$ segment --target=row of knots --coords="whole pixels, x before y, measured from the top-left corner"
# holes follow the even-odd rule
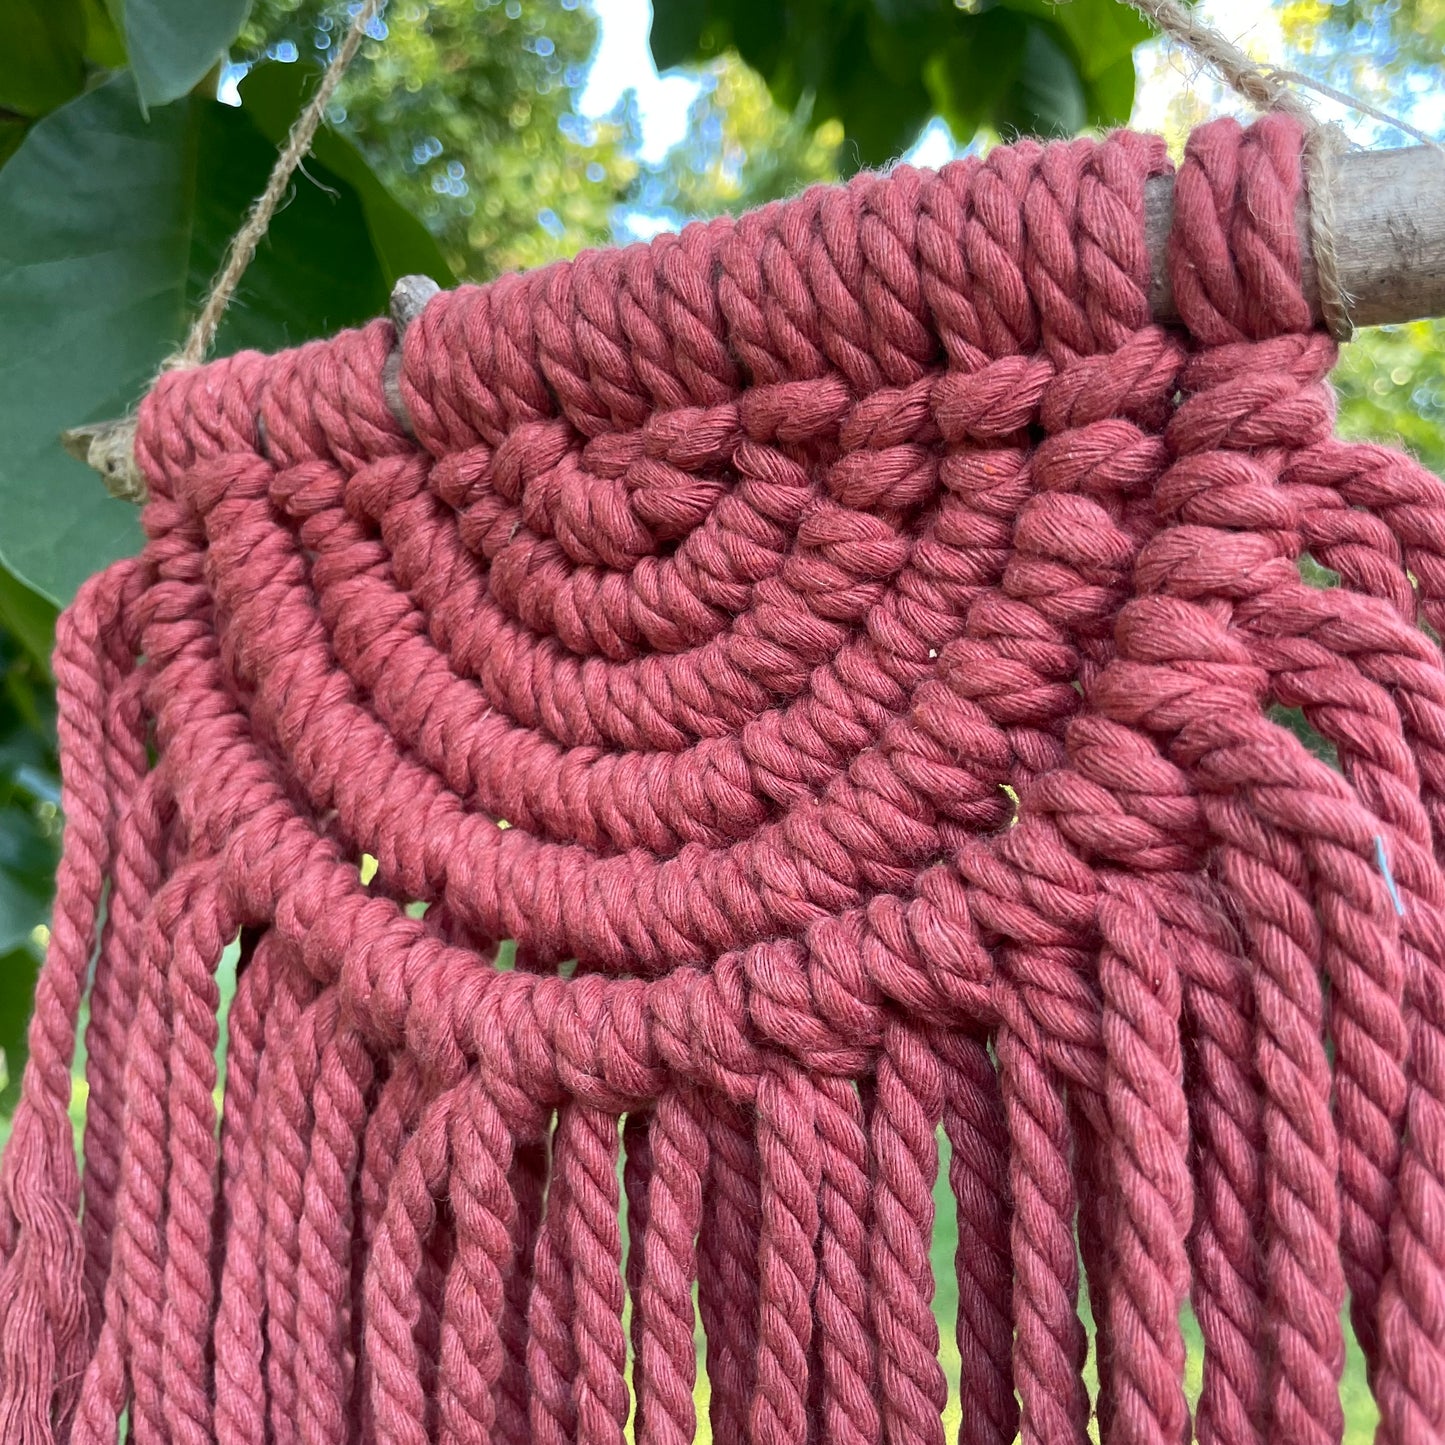
[[[153,1441],[682,1442],[694,1437],[696,1286],[716,1440],[942,1443],[948,1397],[928,1260],[942,1129],[955,1216],[960,1440],[1158,1442],[1339,1442],[1345,1299],[1389,1442],[1445,1432],[1445,680],[1434,630],[1445,626],[1445,485],[1401,454],[1333,439],[1332,343],[1313,330],[1299,275],[1300,129],[1276,116],[1196,130],[1176,176],[1166,275],[1183,329],[1153,324],[1145,191],[1170,165],[1156,137],[1011,145],[928,174],[901,167],[748,214],[434,298],[401,342],[402,425],[382,383],[396,339],[386,322],[272,358],[246,354],[161,379],[141,414],[147,549],[86,586],[57,633],[66,846],[20,1106],[0,1173],[0,1438],[29,1442]],[[66,1114],[81,999],[89,1006],[83,1178]],[[217,961],[236,938],[241,958],[220,1080]],[[1186,1391],[1185,1303],[1203,1336],[1202,1386]]]

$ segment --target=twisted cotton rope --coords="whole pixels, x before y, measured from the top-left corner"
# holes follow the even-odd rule
[[[1302,129],[1281,115],[1196,131],[1178,175],[1170,276],[1187,336],[1150,324],[1143,189],[1168,163],[1153,137],[1012,146],[929,173],[908,169],[433,300],[406,331],[400,381],[414,437],[386,405],[387,323],[270,358],[247,354],[163,378],[141,412],[148,547],[89,583],[58,631],[66,847],[20,1107],[0,1172],[0,1438],[24,1442],[140,1441],[685,1441],[694,1437],[700,1322],[715,1440],[940,1442],[951,1391],[966,1442],[1126,1441],[1338,1441],[1345,1291],[1390,1442],[1445,1432],[1445,875],[1445,668],[1419,620],[1445,626],[1445,492],[1406,456],[1332,439],[1331,341],[1310,330],[1296,229]],[[929,1262],[941,1126],[956,1230],[958,1379],[944,1375]],[[238,934],[242,948],[218,1130],[216,960]],[[84,1179],[67,1117],[77,1014],[90,989]],[[1190,1302],[1204,1340],[1202,1388],[1190,1406],[1180,1312]],[[1339,757],[1333,771],[1275,717],[1296,708]],[[1329,591],[1300,581],[1306,552],[1341,578]]]
[[[1304,161],[1307,201],[1307,222],[1318,297],[1325,326],[1337,341],[1348,341],[1355,331],[1350,312],[1353,299],[1344,284],[1335,235],[1335,158],[1351,147],[1339,126],[1324,124],[1289,87],[1299,85],[1414,138],[1445,161],[1445,149],[1432,137],[1400,117],[1296,70],[1259,64],[1233,42],[1177,0],[1119,0],[1152,21],[1158,29],[1211,68],[1231,88],[1257,109],[1291,115],[1305,128]]]

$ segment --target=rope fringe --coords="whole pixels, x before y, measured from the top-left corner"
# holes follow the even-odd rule
[[[1445,484],[1399,453],[1334,440],[1330,338],[1310,330],[1296,229],[1303,128],[1277,115],[1197,130],[1178,175],[1170,277],[1188,335],[1150,323],[1143,187],[1168,167],[1161,142],[1140,136],[1003,148],[930,174],[903,168],[638,246],[435,297],[407,328],[398,376],[387,322],[271,358],[247,354],[163,377],[141,411],[147,549],[86,586],[57,633],[67,843],[21,1101],[0,1172],[0,1438],[25,1444],[136,1442],[645,1442],[694,1440],[700,1370],[716,1441],[941,1444],[951,1394],[966,1445],[1079,1442],[1338,1442],[1345,1299],[1389,1442],[1441,1438],[1445,1414],[1445,666],[1421,622],[1445,628]],[[956,1227],[957,1377],[939,1337],[930,1255],[936,1186]],[[78,1015],[90,991],[83,1173],[67,1116]],[[217,959],[237,936],[242,952],[219,1086]],[[1185,1390],[1185,1306],[1205,1341],[1198,1399]],[[1292,708],[1339,754],[1334,771],[1277,718]],[[1341,579],[1326,591],[1301,582],[1306,553]]]

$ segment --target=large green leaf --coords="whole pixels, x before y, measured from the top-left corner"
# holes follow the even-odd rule
[[[932,58],[927,72],[930,91],[936,108],[956,137],[969,137],[996,111],[1017,82],[1027,36],[1028,21],[1013,10],[1000,7],[969,18],[958,26],[954,35]]]
[[[1085,86],[1088,109],[1088,123],[1094,127],[1105,128],[1127,122],[1132,110],[1136,86],[1136,71],[1133,58],[1131,54],[1123,57],[1096,74],[1086,77]]]
[[[6,0],[0,15],[0,108],[27,117],[40,116],[77,94],[84,84],[86,25],[77,0]]]
[[[1021,59],[1015,83],[994,109],[993,124],[1005,134],[1020,133],[1051,137],[1069,136],[1082,129],[1089,120],[1083,80],[1057,29],[1042,22],[1028,22]]]
[[[66,602],[86,575],[139,545],[135,508],[107,498],[94,472],[63,454],[57,436],[64,428],[124,414],[144,391],[162,360],[177,345],[229,239],[270,170],[275,148],[243,111],[192,96],[142,117],[130,78],[123,73],[38,122],[0,176],[0,333],[0,431],[7,443],[0,455],[0,554],[18,575],[55,601]],[[362,321],[386,309],[388,281],[376,257],[364,207],[351,186],[317,161],[296,182],[293,197],[274,220],[222,328],[218,349],[279,348]]]
[[[399,276],[424,273],[445,287],[455,280],[433,236],[420,220],[404,208],[374,173],[356,146],[348,138],[325,126],[316,134],[311,156],[353,187],[363,210],[376,254],[390,286]],[[255,65],[239,87],[243,105],[262,132],[278,147],[284,142],[291,125],[318,82],[321,70],[296,64],[272,62]]]
[[[1080,75],[1088,80],[1129,57],[1137,46],[1150,38],[1153,32],[1147,20],[1129,5],[1115,0],[1067,0],[1066,4],[1054,0],[1002,0],[1010,9],[1045,21],[1059,29],[1067,39]]]
[[[211,70],[245,22],[251,0],[113,0],[120,9],[128,54],[143,106],[162,106],[188,93]]]
[[[124,42],[107,0],[79,0],[85,27],[85,57],[92,66],[106,70],[118,68],[126,64],[127,59]]]
[[[0,117],[0,166],[2,166],[19,147],[28,131],[29,123],[24,117]]]

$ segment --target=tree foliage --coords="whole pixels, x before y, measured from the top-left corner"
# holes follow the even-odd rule
[[[1343,434],[1362,439],[1381,439],[1403,445],[1436,473],[1445,474],[1445,322],[1432,320],[1366,330],[1344,349],[1333,379],[1340,398],[1340,423]]]
[[[701,90],[691,109],[686,137],[644,181],[649,188],[641,198],[649,211],[664,211],[675,221],[727,211],[738,212],[797,192],[808,185],[838,179],[845,166],[843,125],[835,119],[818,122],[806,98],[792,111],[779,104],[758,74],[730,50],[707,64],[701,71]]]
[[[435,233],[453,273],[475,279],[543,262],[609,239],[612,215],[637,173],[625,150],[625,120],[597,126],[575,114],[573,102],[596,41],[596,19],[576,0],[396,0],[386,11],[384,28],[366,43],[341,85],[331,116],[333,127],[352,141],[390,192]],[[236,47],[239,57],[325,57],[346,22],[345,9],[311,0],[261,0]]]
[[[999,133],[1072,134],[1083,128],[1126,122],[1134,96],[1133,48],[1152,33],[1137,13],[1114,0],[995,0],[675,0],[656,6],[650,42],[659,70],[734,50],[763,77],[785,109],[807,102],[816,121],[839,120],[850,143],[847,154],[853,165],[881,165],[908,147],[932,115],[942,116],[961,143],[985,126]]]

